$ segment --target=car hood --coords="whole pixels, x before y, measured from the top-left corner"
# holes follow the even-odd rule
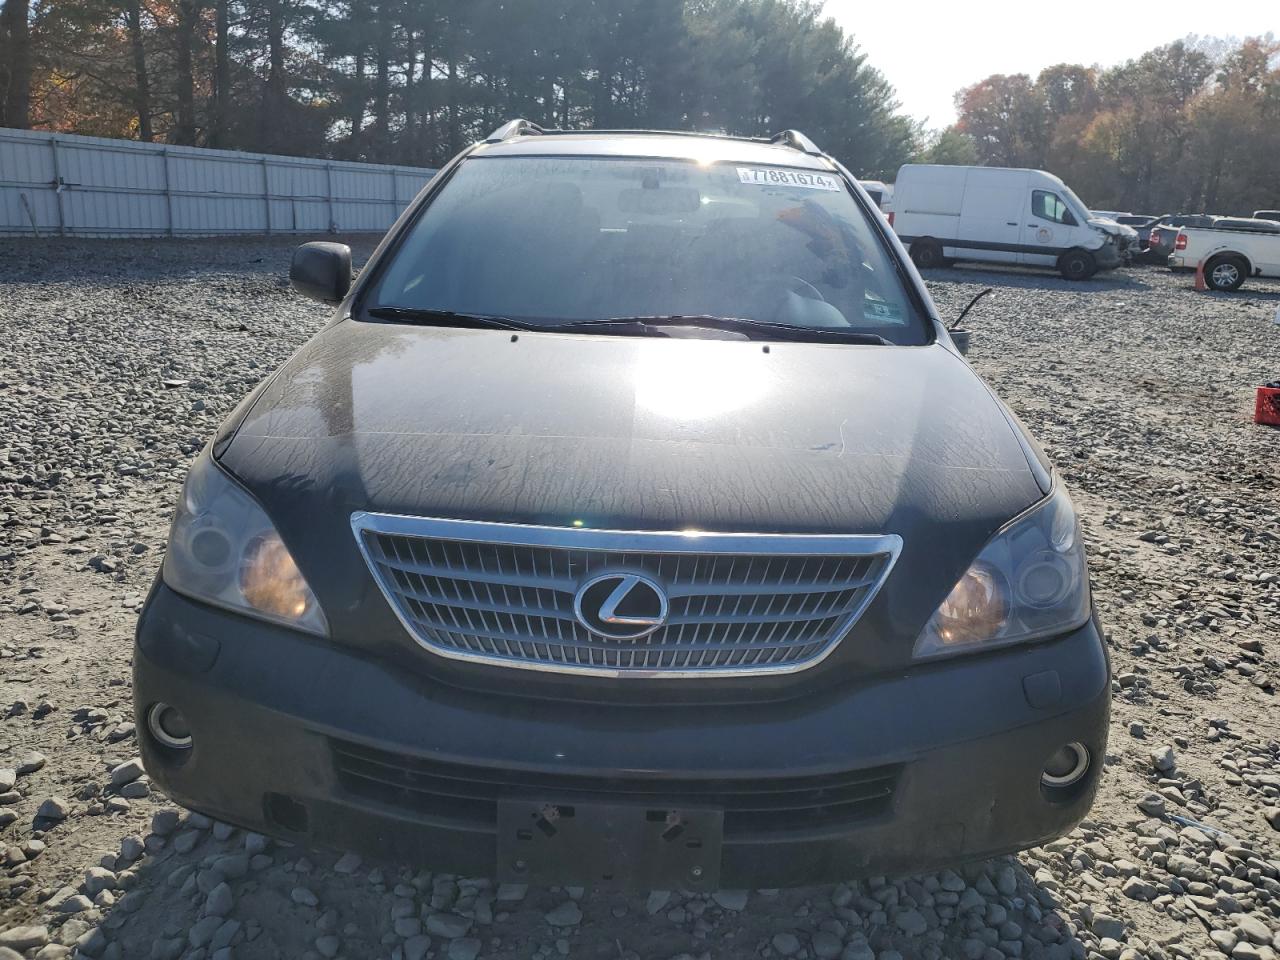
[[[418,327],[343,320],[309,342],[258,395],[219,451],[219,461],[256,496],[276,522],[334,623],[334,606],[357,612],[367,586],[349,522],[354,511],[614,529],[816,533],[898,533],[905,543],[897,568],[914,568],[930,613],[993,531],[1043,495],[1009,414],[963,360],[941,345],[902,347],[557,334]]]
[[[1091,225],[1111,236],[1137,238],[1137,231],[1133,228],[1105,218],[1092,218],[1087,221]]]

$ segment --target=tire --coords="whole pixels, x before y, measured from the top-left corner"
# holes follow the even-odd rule
[[[1239,255],[1219,255],[1211,258],[1204,266],[1205,284],[1212,290],[1223,291],[1235,291],[1242,285],[1248,273],[1247,263]]]
[[[913,242],[909,251],[911,258],[918,268],[922,270],[939,268],[945,265],[942,248],[936,241],[928,239],[921,239]]]
[[[1085,250],[1074,249],[1068,251],[1061,256],[1058,262],[1058,267],[1063,277],[1068,280],[1077,281],[1087,280],[1095,274],[1097,270],[1096,262],[1092,254]]]

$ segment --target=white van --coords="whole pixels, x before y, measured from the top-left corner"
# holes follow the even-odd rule
[[[1122,258],[1116,237],[1118,229],[1091,219],[1088,209],[1059,178],[1041,170],[992,167],[906,164],[900,169],[895,185],[893,226],[919,268],[941,267],[957,259],[1056,267],[1067,279],[1086,279],[1100,269],[1119,267]]]
[[[877,180],[859,180],[858,182],[892,225],[893,217],[894,185]]]

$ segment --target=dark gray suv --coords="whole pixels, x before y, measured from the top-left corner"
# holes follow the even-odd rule
[[[1103,763],[1108,725],[1110,668],[1091,604],[1080,526],[1066,492],[1038,446],[963,359],[899,242],[847,170],[794,131],[766,140],[664,133],[546,131],[516,120],[444,167],[392,228],[353,285],[349,249],[331,242],[300,246],[291,271],[296,289],[337,306],[326,327],[243,401],[192,466],[172,527],[168,553],[138,626],[134,694],[144,760],[153,779],[175,800],[231,823],[286,838],[500,879],[694,889],[776,885],[923,869],[1036,845],[1069,831],[1089,809]]]

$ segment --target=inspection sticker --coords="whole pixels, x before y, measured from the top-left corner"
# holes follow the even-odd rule
[[[839,191],[841,187],[839,181],[834,177],[825,174],[777,168],[751,168],[737,167],[737,172],[741,183],[768,186],[772,185],[791,186],[832,191]]]

